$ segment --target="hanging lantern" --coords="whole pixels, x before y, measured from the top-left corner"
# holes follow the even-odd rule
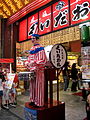
[[[81,39],[83,42],[87,42],[89,39],[89,27],[88,27],[85,25],[84,24],[81,28]]]

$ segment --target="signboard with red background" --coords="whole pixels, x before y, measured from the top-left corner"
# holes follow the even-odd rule
[[[51,6],[50,6],[46,8],[45,9],[40,11],[39,14],[39,35],[44,34],[50,32],[51,32]]]
[[[32,38],[31,37],[31,34],[37,34],[38,30],[38,13],[37,13],[33,15],[28,18],[28,39]]]
[[[75,24],[88,20],[90,20],[90,0],[70,0],[70,10],[71,20],[71,24]]]
[[[53,3],[53,30],[57,30],[61,28],[66,27],[69,25],[69,17],[68,4],[68,0],[61,0],[63,1],[59,0],[61,1],[55,3],[54,5]]]
[[[28,18],[28,29],[27,26],[27,21],[26,19],[20,22],[19,31],[19,41],[25,41],[23,40],[29,39],[31,38],[31,34],[33,33],[37,33],[38,31],[37,23],[39,26],[39,35],[46,34],[44,33],[52,32],[52,29],[51,29],[53,26],[53,31],[56,30],[66,27],[70,25],[71,22],[72,25],[75,24],[85,21],[89,20],[90,16],[90,12],[89,11],[90,7],[89,2],[90,4],[90,0],[84,1],[86,0],[70,0],[70,13],[69,13],[68,9],[69,4],[68,1],[69,0],[61,0],[63,1],[59,1],[53,4],[52,7],[53,8],[51,11],[51,6],[48,7],[40,11],[39,12],[39,19],[38,17],[38,13],[35,14],[29,17]],[[51,12],[53,15],[53,21],[51,18]],[[70,18],[70,23],[69,22],[69,14],[70,14],[71,17]],[[27,34],[28,34],[28,38],[27,38]],[[37,26],[37,30],[36,28]]]
[[[20,42],[26,40],[27,38],[27,19],[26,19],[22,21],[21,21],[19,25],[19,40]]]

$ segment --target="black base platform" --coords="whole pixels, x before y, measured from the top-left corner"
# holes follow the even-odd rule
[[[25,103],[24,113],[25,117],[25,120],[65,120],[65,103],[64,102],[60,102],[54,101],[53,104],[49,104],[49,103],[44,106],[46,107],[43,107],[37,108],[29,105],[29,102]]]

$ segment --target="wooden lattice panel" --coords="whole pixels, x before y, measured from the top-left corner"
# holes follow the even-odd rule
[[[3,16],[3,18],[8,18],[13,15],[13,14],[17,12],[28,4],[34,1],[35,0],[0,0],[0,16]]]

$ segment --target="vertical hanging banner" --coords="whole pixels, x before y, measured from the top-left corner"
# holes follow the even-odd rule
[[[66,27],[69,25],[69,17],[68,4],[68,0],[61,0],[63,1],[59,0],[61,1],[55,3],[54,5],[53,3],[53,30],[57,30],[61,28]]]
[[[39,35],[44,34],[50,32],[51,32],[51,6],[50,6],[46,8],[45,9],[40,11],[39,14]]]
[[[21,21],[19,25],[19,42],[23,41],[27,39],[27,19],[26,19],[22,21]]]
[[[72,25],[75,24],[88,20],[90,20],[90,0],[85,1],[87,0],[70,0],[70,11],[71,19],[71,23]]]
[[[33,15],[28,18],[28,39],[30,39],[32,34],[37,34],[38,32],[38,13],[37,13]]]

